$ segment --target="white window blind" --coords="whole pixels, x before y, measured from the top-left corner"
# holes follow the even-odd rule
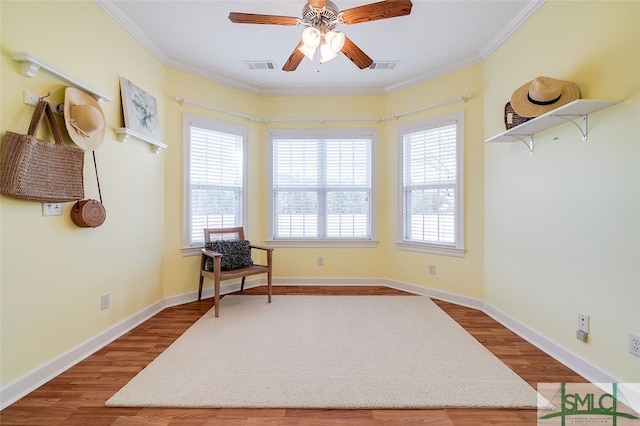
[[[190,123],[189,130],[189,231],[190,235],[189,239],[191,247],[203,245],[204,241],[203,229],[225,227],[242,226],[243,218],[244,159],[244,138],[243,134],[228,133]]]
[[[403,185],[402,191],[403,213],[403,241],[457,247],[460,242],[459,238],[460,190],[459,162],[461,157],[458,124],[455,120],[404,132],[402,136],[402,163]]]
[[[371,239],[371,176],[372,138],[302,139],[298,138],[284,139],[272,139],[273,177],[273,239]]]

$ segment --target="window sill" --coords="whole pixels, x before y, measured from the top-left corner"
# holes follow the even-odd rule
[[[465,249],[461,248],[442,246],[414,243],[401,242],[397,242],[396,247],[400,250],[418,252],[441,255],[463,258],[465,255]]]
[[[203,245],[202,247],[193,247],[181,248],[182,255],[183,257],[200,255],[202,252]]]
[[[266,242],[269,247],[302,248],[327,247],[336,247],[359,248],[373,248],[378,246],[378,241],[372,240],[270,240]]]

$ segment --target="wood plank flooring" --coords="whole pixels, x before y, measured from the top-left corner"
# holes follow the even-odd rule
[[[107,408],[103,406],[109,398],[164,350],[194,322],[213,306],[212,298],[166,309],[123,336],[0,412],[1,425],[77,426],[183,426],[244,425],[251,424],[317,426],[354,425],[372,426],[379,425],[536,425],[536,410],[486,409],[380,410],[240,409]],[[479,341],[525,380],[535,388],[538,382],[585,382],[586,380],[505,328],[482,312],[437,300],[437,304]],[[408,295],[401,291],[383,287],[307,287],[274,286],[273,295]],[[264,286],[245,291],[244,294],[266,294]]]

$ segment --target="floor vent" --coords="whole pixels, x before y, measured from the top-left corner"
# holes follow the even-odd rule
[[[275,62],[271,61],[247,61],[245,63],[249,69],[254,70],[271,70],[276,69],[275,64]]]
[[[376,61],[371,64],[369,68],[372,69],[380,69],[380,70],[384,69],[391,70],[395,69],[398,65],[400,61]]]

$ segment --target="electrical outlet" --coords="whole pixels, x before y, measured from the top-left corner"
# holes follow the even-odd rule
[[[324,266],[324,257],[317,257],[317,265],[320,266]]]
[[[62,204],[60,203],[42,203],[42,212],[43,216],[57,216],[62,215]]]
[[[629,353],[636,356],[640,357],[640,335],[635,334],[633,333],[629,333]]]
[[[101,310],[104,310],[109,308],[110,304],[110,293],[106,293],[101,295]]]
[[[583,332],[586,333],[590,333],[589,329],[590,325],[589,324],[589,316],[585,314],[581,313],[578,313],[578,330]]]
[[[429,267],[428,272],[429,270],[429,275],[436,275],[436,265],[432,264],[430,264]]]

